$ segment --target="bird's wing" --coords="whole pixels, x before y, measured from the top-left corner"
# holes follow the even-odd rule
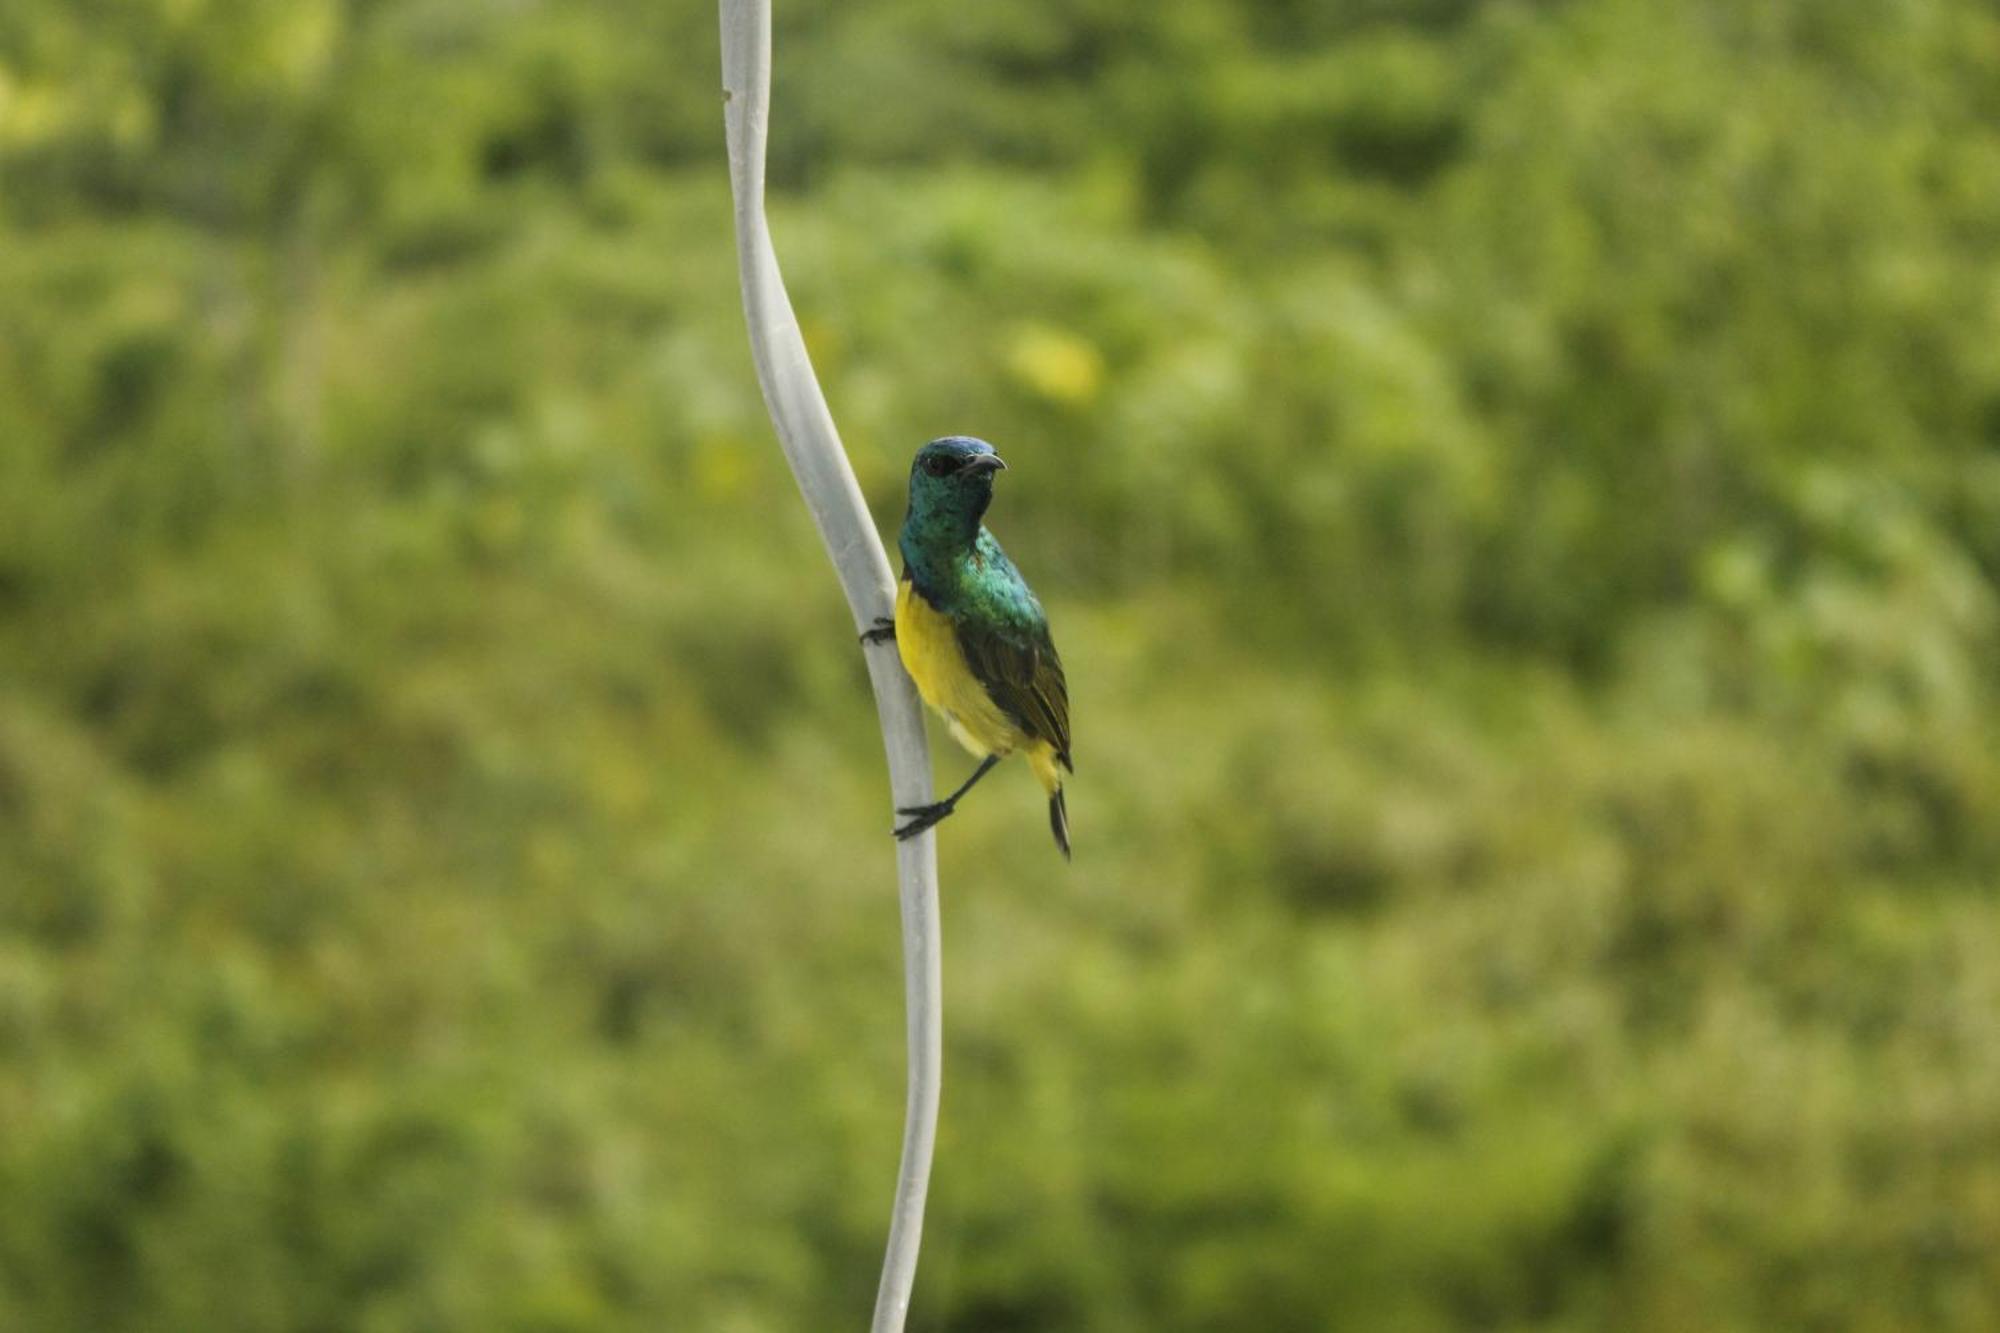
[[[1064,670],[1045,623],[1033,627],[983,626],[961,618],[954,627],[968,666],[1000,708],[1030,736],[1050,743],[1062,764],[1071,770],[1069,708]]]

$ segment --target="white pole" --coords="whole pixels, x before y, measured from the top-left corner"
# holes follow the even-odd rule
[[[894,577],[814,374],[774,253],[763,203],[770,86],[770,0],[720,0],[724,110],[742,291],[753,358],[776,433],[843,587],[858,633],[893,613]],[[935,836],[929,831],[896,845],[905,966],[908,1055],[908,1089],[901,1162],[871,1333],[902,1333],[915,1275],[935,1135],[941,1083],[941,976]],[[892,642],[864,649],[884,741],[894,808],[924,805],[932,801],[931,772],[919,701]]]

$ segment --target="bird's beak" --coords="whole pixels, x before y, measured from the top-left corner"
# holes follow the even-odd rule
[[[975,473],[1005,470],[1008,465],[996,454],[979,454],[970,458],[964,466],[966,471]]]

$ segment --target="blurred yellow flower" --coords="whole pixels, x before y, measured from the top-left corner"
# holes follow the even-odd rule
[[[1103,357],[1092,343],[1075,333],[1043,324],[1020,325],[1011,338],[1006,357],[1007,368],[1016,381],[1042,399],[1068,406],[1082,406],[1094,399],[1101,388],[1104,375]]]
[[[692,459],[692,475],[698,493],[709,502],[725,503],[737,500],[746,494],[754,477],[753,464],[748,452],[751,444],[739,438],[703,438],[694,448]]]

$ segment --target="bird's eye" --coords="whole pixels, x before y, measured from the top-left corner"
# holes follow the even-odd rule
[[[954,460],[945,455],[934,455],[925,462],[925,469],[928,474],[934,477],[941,477],[953,470]]]

